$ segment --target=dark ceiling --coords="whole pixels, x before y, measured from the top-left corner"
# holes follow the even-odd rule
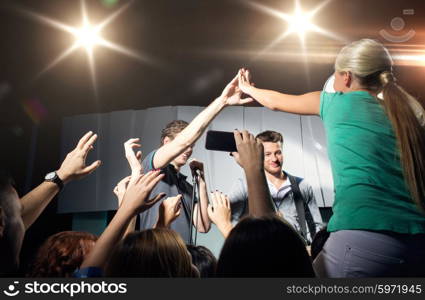
[[[21,12],[29,11],[41,14],[74,26],[81,24],[80,1],[60,0],[2,0],[0,6],[0,34],[1,38],[0,73],[0,102],[3,122],[15,121],[14,112],[25,108],[28,99],[36,99],[44,118],[66,116],[76,114],[142,108],[167,105],[207,105],[234,75],[240,66],[248,66],[252,71],[257,86],[293,93],[301,93],[320,88],[332,70],[332,58],[311,60],[308,64],[308,77],[306,73],[306,65],[296,56],[287,53],[301,53],[297,37],[290,36],[262,54],[257,55],[286,28],[285,21],[253,8],[249,3],[255,1],[218,0],[135,0],[126,11],[114,20],[102,33],[105,38],[131,49],[148,59],[144,62],[103,48],[95,48],[95,58],[98,98],[94,94],[86,55],[83,49],[78,50],[51,69],[37,78],[38,73],[73,42],[73,37],[69,34],[38,21]],[[385,29],[391,32],[390,23],[394,17],[402,17],[406,24],[405,29],[395,34],[401,35],[413,28],[417,33],[407,44],[425,45],[425,36],[422,32],[425,28],[425,1],[354,0],[332,0],[314,17],[315,23],[349,41],[364,37],[374,38],[386,42],[379,34],[379,30]],[[90,19],[94,24],[127,4],[130,0],[86,0]],[[425,94],[425,88],[422,82],[424,72],[423,67],[401,67],[398,71],[409,90],[420,96]],[[335,54],[343,43],[318,34],[308,34],[306,51]],[[293,12],[294,0],[256,0],[257,3],[288,13]],[[302,7],[307,11],[324,1],[312,1],[302,0]],[[403,9],[414,9],[414,15],[403,15]]]

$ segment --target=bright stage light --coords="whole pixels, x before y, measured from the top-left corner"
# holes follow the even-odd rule
[[[295,8],[292,14],[285,13],[256,2],[248,2],[249,5],[258,10],[283,20],[288,25],[286,30],[262,50],[260,54],[265,52],[270,49],[293,33],[296,33],[299,37],[304,55],[305,49],[305,36],[307,32],[317,33],[342,42],[346,42],[345,40],[337,35],[318,26],[313,23],[313,18],[325,7],[333,0],[321,1],[319,5],[308,11],[304,11],[301,6],[299,0],[294,0],[294,4]]]
[[[293,33],[297,33],[299,37],[303,40],[306,32],[311,31],[313,31],[316,27],[312,22],[312,20],[313,14],[309,13],[304,13],[301,8],[298,4],[298,2],[295,3],[297,3],[295,11],[293,15],[287,15],[284,19],[289,25],[289,27],[286,33],[287,34]]]
[[[86,9],[85,0],[80,0],[81,8],[82,25],[80,28],[71,26],[59,21],[46,16],[28,11],[24,11],[24,13],[48,25],[73,35],[77,40],[60,54],[39,73],[37,77],[49,70],[81,47],[85,48],[87,56],[89,69],[95,94],[97,98],[97,85],[94,54],[94,50],[95,46],[104,47],[119,53],[146,63],[151,63],[153,62],[136,52],[123,46],[116,44],[106,39],[101,36],[101,31],[106,27],[127,9],[133,2],[133,0],[122,6],[99,23],[94,26],[91,23]]]
[[[310,11],[303,11],[299,0],[295,0],[295,9],[293,14],[288,14],[280,12],[276,12],[278,16],[288,24],[288,29],[279,37],[279,41],[280,40],[293,33],[297,34],[301,42],[303,49],[305,42],[305,36],[307,32],[312,32],[319,33],[325,35],[334,39],[339,39],[337,36],[321,28],[313,23],[313,18],[322,8],[328,4],[332,0],[325,1]]]
[[[287,26],[286,30],[284,31],[261,50],[256,54],[254,59],[268,53],[270,49],[274,48],[279,43],[288,37],[293,34],[297,34],[300,41],[300,51],[295,54],[303,60],[308,83],[310,79],[310,75],[308,61],[309,55],[307,48],[306,37],[307,33],[316,33],[341,42],[345,43],[348,41],[334,33],[324,29],[313,23],[313,18],[333,0],[328,0],[320,1],[318,5],[308,10],[303,10],[300,3],[300,0],[294,0],[294,9],[292,13],[286,13],[264,5],[259,3],[260,1],[253,0],[246,3],[255,9],[277,18],[285,22]]]
[[[92,50],[94,46],[100,44],[102,39],[100,35],[99,29],[90,25],[84,25],[83,27],[76,31],[75,35],[77,39],[76,43],[80,46],[84,47],[88,50]]]

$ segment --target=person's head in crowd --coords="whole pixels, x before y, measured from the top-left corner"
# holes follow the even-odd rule
[[[328,238],[330,234],[331,233],[327,231],[327,226],[325,226],[316,233],[311,244],[311,259],[314,260],[322,249]]]
[[[0,171],[0,207],[2,208],[2,212],[4,228],[0,240],[0,274],[7,274],[11,275],[18,271],[19,264],[19,256],[25,232],[25,228],[21,214],[22,206],[18,195],[15,189],[12,177],[6,171]]]
[[[73,231],[63,231],[55,234],[49,237],[41,246],[38,251],[31,269],[28,273],[28,277],[72,277],[73,273],[82,263],[85,257],[93,247],[98,237],[90,233]]]
[[[19,258],[25,231],[36,221],[47,205],[54,197],[60,189],[60,186],[53,189],[52,181],[46,180],[34,189],[29,192],[20,199],[14,187],[13,179],[5,171],[0,171],[0,205],[2,208],[4,216],[4,226],[3,235],[0,240],[0,274],[6,274],[12,277],[19,267]],[[75,149],[68,153],[61,165],[55,174],[65,183],[83,177],[91,173],[101,164],[99,160],[86,167],[86,158],[89,151],[93,148],[93,143],[97,140],[97,135],[90,131],[80,139]]]
[[[205,247],[201,246],[187,245],[187,248],[190,253],[192,257],[192,262],[196,267],[199,271],[201,278],[215,277],[216,270],[217,264],[217,260],[211,251]]]
[[[315,277],[310,258],[306,250],[304,243],[292,227],[282,219],[274,215],[259,218],[251,217],[245,217],[236,225],[230,233],[224,244],[218,261],[217,272],[217,277]]]
[[[282,135],[279,132],[267,130],[258,134],[255,139],[259,139],[262,143],[264,148],[264,170],[269,173],[272,174],[280,175],[282,171],[283,157],[282,151],[283,139]]]
[[[105,275],[111,277],[198,277],[199,274],[192,264],[190,255],[182,238],[175,231],[165,228],[155,228],[129,234],[116,246],[105,269]]]
[[[161,146],[168,143],[174,139],[181,131],[187,127],[188,123],[188,122],[181,120],[174,120],[166,125],[166,127],[162,130],[161,135]],[[193,150],[193,146],[190,146],[181,154],[175,158],[172,162],[175,165],[179,167],[185,165],[192,154]]]

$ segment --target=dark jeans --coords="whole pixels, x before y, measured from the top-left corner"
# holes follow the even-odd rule
[[[320,277],[425,277],[425,234],[410,235],[387,232],[379,232],[359,230],[343,230],[331,233],[323,248],[314,261],[313,265],[317,275]]]

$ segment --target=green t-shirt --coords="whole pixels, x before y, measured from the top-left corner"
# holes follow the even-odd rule
[[[328,224],[328,231],[356,229],[371,230],[380,230],[412,234],[425,233],[425,215],[421,214],[411,198],[403,177],[395,135],[390,122],[383,108],[375,97],[364,91],[356,91],[348,93],[332,93],[322,92],[320,99],[320,116],[323,121],[327,137],[328,153],[332,168],[335,190],[334,213]]]

